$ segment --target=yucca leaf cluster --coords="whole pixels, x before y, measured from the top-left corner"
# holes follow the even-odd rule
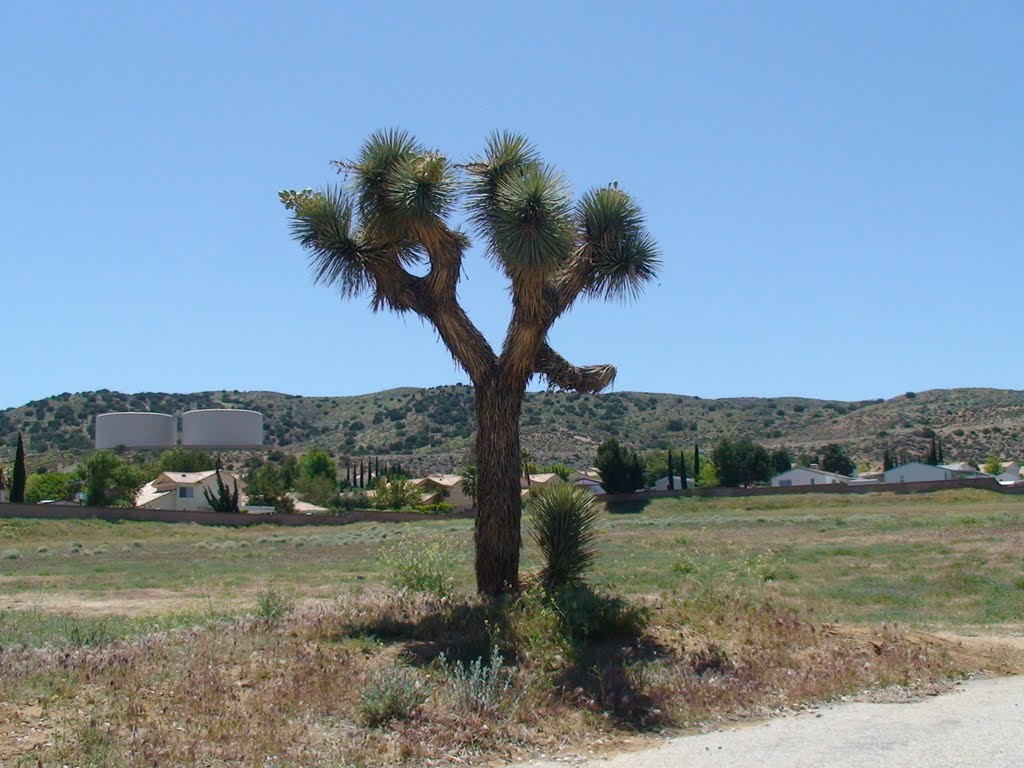
[[[531,492],[527,505],[530,525],[530,534],[540,551],[543,561],[539,579],[547,592],[554,593],[566,587],[581,584],[585,573],[592,565],[596,556],[597,514],[593,493],[584,488],[569,484],[540,487]]]

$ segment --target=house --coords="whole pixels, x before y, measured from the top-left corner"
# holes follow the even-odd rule
[[[422,494],[421,503],[425,504],[442,503],[452,504],[456,509],[472,509],[475,505],[473,498],[466,493],[463,488],[463,479],[461,475],[451,474],[435,474],[411,480],[411,483],[419,488]]]
[[[520,487],[524,489],[536,486],[561,485],[565,482],[560,476],[554,473],[533,473],[529,475],[529,480],[524,476],[520,478]]]
[[[888,470],[884,474],[884,483],[893,484],[919,482],[945,481],[980,475],[976,472],[968,472],[955,470],[945,466],[935,466],[921,462],[910,462]]]
[[[596,494],[602,494],[605,492],[603,486],[597,481],[593,479],[585,477],[581,477],[573,481],[570,483],[576,486],[585,488]]]
[[[192,511],[207,511],[211,509],[207,501],[204,491],[209,491],[210,495],[216,497],[218,493],[217,479],[219,474],[221,481],[232,492],[236,483],[241,495],[246,483],[228,471],[222,469],[196,472],[163,472],[154,480],[144,485],[136,495],[135,504],[137,508],[165,510]]]
[[[770,483],[772,487],[787,487],[840,484],[850,484],[853,478],[843,475],[822,470],[816,466],[810,467],[795,467],[772,477]]]
[[[575,483],[580,480],[589,480],[599,483],[602,481],[600,470],[594,467],[583,470],[574,470],[568,477],[568,482]]]
[[[657,491],[665,491],[669,490],[669,478],[666,476],[656,480],[653,487]],[[672,490],[680,490],[684,488],[681,476],[673,476],[673,486]],[[695,480],[691,477],[686,477],[686,488],[689,489],[695,487]]]

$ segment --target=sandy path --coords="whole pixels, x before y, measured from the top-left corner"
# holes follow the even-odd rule
[[[654,749],[579,763],[607,768],[775,768],[871,768],[905,766],[920,768],[1018,768],[1024,764],[1024,677],[1007,677],[966,682],[947,694],[912,703],[891,704],[857,703],[833,705],[765,723],[672,740]],[[556,762],[535,761],[523,764],[520,768],[565,768],[565,760]]]

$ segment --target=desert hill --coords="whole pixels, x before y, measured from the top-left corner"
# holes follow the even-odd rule
[[[890,399],[849,402],[788,397],[703,399],[695,396],[618,391],[599,395],[547,392],[529,392],[522,419],[523,444],[538,464],[559,460],[579,467],[591,463],[598,444],[611,435],[644,450],[689,447],[698,442],[705,453],[722,437],[746,437],[770,447],[785,445],[796,455],[834,441],[843,444],[858,462],[879,465],[884,444],[911,457],[923,456],[933,433],[942,441],[946,460],[981,461],[992,452],[1004,458],[1024,458],[1024,391],[985,389],[953,389],[904,394]],[[0,412],[0,460],[10,462],[17,431],[23,431],[32,466],[54,467],[72,462],[91,447],[96,414],[127,410],[179,413],[196,408],[229,407],[250,408],[264,412],[268,447],[294,452],[317,446],[340,456],[387,455],[418,471],[449,470],[465,462],[471,453],[474,425],[472,388],[463,384],[422,389],[402,388],[349,397],[304,397],[271,392],[214,391],[189,394],[147,393],[127,394],[105,390],[55,395]]]

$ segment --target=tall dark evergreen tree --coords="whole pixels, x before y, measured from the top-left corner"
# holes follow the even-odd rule
[[[937,439],[937,448],[938,464],[944,464],[944,456],[942,444],[941,439]]]
[[[680,450],[679,459],[680,464],[679,471],[681,482],[681,489],[685,491],[688,487],[687,472],[687,467],[684,450]]]
[[[673,458],[671,448],[668,451],[667,463],[668,471],[668,490],[675,490]]]
[[[937,466],[939,462],[936,440],[933,436],[930,442],[927,458],[927,463],[933,466]]]
[[[695,442],[694,448],[693,471],[693,475],[696,481],[699,476],[701,467],[700,466],[700,462],[699,445]]]
[[[885,445],[883,453],[883,471],[887,471],[893,468],[894,466],[891,454],[888,445]]]
[[[27,478],[25,459],[25,454],[22,435],[20,431],[18,435],[11,488],[11,494],[10,499],[12,503],[24,503],[26,482]]]

